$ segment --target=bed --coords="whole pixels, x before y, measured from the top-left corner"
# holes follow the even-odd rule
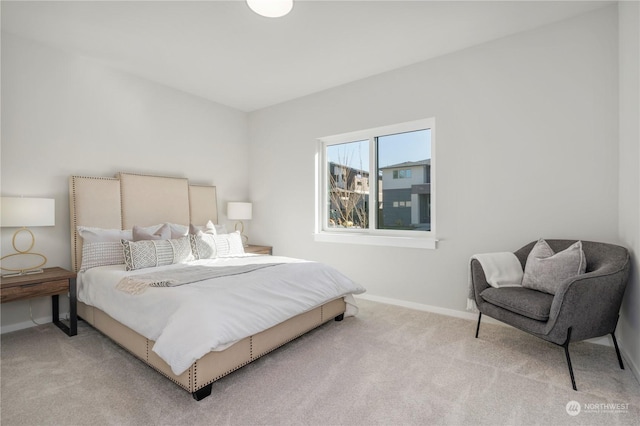
[[[365,290],[328,265],[287,257],[244,254],[240,235],[220,233],[217,226],[218,212],[215,186],[190,184],[186,178],[119,173],[113,178],[70,176],[70,219],[72,267],[78,274],[78,316],[199,400],[211,395],[213,382],[328,321],[339,321],[358,312],[352,296]]]

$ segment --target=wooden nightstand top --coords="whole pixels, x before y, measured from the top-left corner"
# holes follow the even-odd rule
[[[271,246],[255,245],[249,244],[248,246],[244,247],[244,248],[245,253],[260,254],[272,255],[272,248]]]
[[[59,267],[54,267],[50,268],[44,268],[44,272],[40,273],[23,275],[8,277],[0,277],[0,288],[4,289],[13,287],[39,283],[50,281],[63,280],[72,278],[76,278],[76,273]]]

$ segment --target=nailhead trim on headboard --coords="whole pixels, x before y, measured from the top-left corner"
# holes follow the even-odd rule
[[[208,220],[217,223],[217,209],[216,190],[215,186],[203,185],[190,185],[186,178],[120,172],[114,177],[91,177],[74,175],[70,177],[70,208],[72,269],[77,272],[81,266],[82,242],[77,232],[77,225],[101,227],[106,227],[101,224],[92,222],[87,216],[97,209],[91,206],[79,204],[78,199],[88,199],[95,198],[98,203],[102,202],[106,206],[118,211],[118,215],[109,213],[102,217],[102,221],[106,218],[112,228],[118,227],[122,229],[133,226],[133,223],[127,223],[126,219],[133,220],[125,202],[126,190],[123,186],[121,176],[125,175],[152,178],[151,183],[158,179],[174,180],[173,190],[180,192],[178,197],[166,196],[166,200],[156,193],[155,200],[157,207],[148,209],[154,212],[153,223],[134,223],[145,226],[168,222],[179,223],[183,225],[189,225],[195,214],[197,225],[205,225]],[[119,193],[114,187],[108,186],[109,198],[101,198],[100,190],[106,187],[98,185],[96,191],[92,192],[91,181],[114,181]],[[180,199],[187,203],[171,209],[167,209],[175,199]],[[134,194],[144,194],[144,179],[135,190]],[[187,193],[181,192],[182,182],[185,181],[184,187]],[[111,202],[112,196],[117,196],[119,200]],[[152,185],[157,192],[161,185]],[[78,211],[85,211],[81,220]],[[141,210],[143,216],[147,210]],[[134,218],[141,216],[134,213]],[[79,186],[81,181],[86,185]],[[138,201],[137,205],[145,204]]]
[[[70,196],[69,198],[70,214],[71,251],[71,257],[72,269],[76,272],[81,268],[81,244],[77,230],[77,225],[83,225],[90,226],[90,224],[78,224],[78,213],[79,207],[77,203],[78,187],[78,183],[80,180],[87,181],[115,181],[118,179],[105,177],[92,177],[75,175],[70,177]],[[121,218],[118,219],[121,223]]]

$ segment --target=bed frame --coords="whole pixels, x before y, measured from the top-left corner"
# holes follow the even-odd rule
[[[115,178],[70,176],[70,219],[72,266],[77,273],[81,265],[82,241],[77,232],[77,226],[89,226],[110,229],[131,229],[133,225],[148,226],[166,222],[180,224],[206,224],[208,220],[217,223],[218,216],[215,186],[191,185],[186,178],[154,176],[126,173],[118,173]],[[192,364],[190,368],[179,376],[174,374],[169,365],[151,350],[154,343],[93,306],[78,302],[78,316],[87,322],[153,368],[192,394],[197,401],[211,395],[213,382],[332,319],[342,320],[346,307],[344,300],[340,298],[292,318],[266,330],[237,342],[223,351],[210,352]]]

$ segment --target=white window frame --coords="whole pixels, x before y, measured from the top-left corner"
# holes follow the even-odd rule
[[[315,213],[315,221],[314,240],[318,242],[346,243],[432,249],[436,249],[436,172],[436,140],[435,117],[419,120],[336,135],[318,138],[316,152]],[[327,146],[365,140],[369,140],[369,168],[370,172],[369,187],[369,224],[375,223],[378,187],[378,180],[376,176],[377,166],[376,137],[427,129],[431,129],[431,157],[430,174],[431,196],[431,231],[424,231],[373,229],[358,229],[332,228],[328,227],[328,185],[326,149]]]

